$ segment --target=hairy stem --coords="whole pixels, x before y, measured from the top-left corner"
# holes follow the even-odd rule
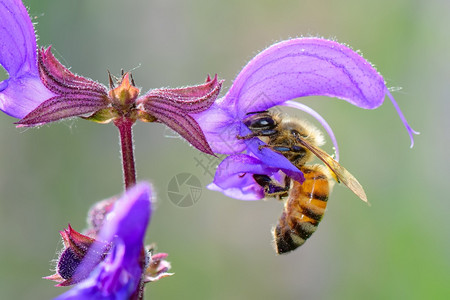
[[[125,189],[128,189],[136,184],[136,177],[134,157],[133,151],[134,153],[132,134],[132,127],[135,121],[124,117],[114,120],[114,124],[119,130],[121,144],[122,162],[123,170],[123,174]]]

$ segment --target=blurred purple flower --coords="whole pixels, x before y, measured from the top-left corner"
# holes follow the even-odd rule
[[[94,231],[95,239],[79,234],[70,228],[62,232],[65,248],[61,255],[59,260],[57,273],[46,278],[60,282],[58,286],[76,284],[73,288],[55,299],[141,299],[144,283],[170,275],[167,271],[171,266],[163,259],[168,255],[163,253],[154,255],[149,251],[145,250],[144,245],[145,232],[151,216],[151,186],[147,183],[140,183],[130,189],[118,200],[111,207],[111,201],[101,202],[92,209],[89,215],[96,219],[90,221]]]
[[[159,122],[165,124],[178,133],[200,151],[214,155],[206,139],[195,119],[191,115],[207,110],[213,103],[219,94],[222,83],[216,76],[212,79],[208,76],[204,84],[175,89],[155,89],[138,98],[140,91],[134,84],[128,73],[123,74],[122,78],[118,80],[119,86],[115,87],[110,76],[110,91],[103,85],[90,79],[72,73],[52,55],[50,48],[36,50],[36,40],[32,23],[25,8],[20,0],[0,0],[0,63],[9,74],[9,78],[0,83],[0,110],[11,116],[21,119],[17,126],[35,126],[72,117],[80,117],[101,123],[105,123],[126,117],[134,123],[138,119],[145,122]]]
[[[293,179],[302,182],[304,175],[282,155],[265,148],[259,149],[264,143],[256,137],[251,139],[238,139],[237,136],[245,136],[251,132],[244,124],[243,120],[247,117],[247,113],[264,111],[278,105],[295,107],[313,115],[325,128],[331,137],[338,155],[337,143],[330,127],[322,117],[308,107],[290,100],[301,97],[317,95],[340,98],[356,106],[367,109],[374,109],[382,104],[386,95],[389,97],[407,130],[413,147],[413,134],[419,134],[410,127],[386,85],[382,76],[365,59],[345,45],[333,41],[317,38],[297,38],[275,44],[260,53],[247,64],[237,77],[227,94],[222,98],[216,101],[210,109],[194,116],[202,128],[210,145],[215,153],[231,154],[218,167],[214,181],[209,187],[239,199],[260,199],[264,197],[263,188],[251,179],[252,169],[259,165],[257,173],[272,176],[280,170]],[[247,154],[241,154],[245,150]]]

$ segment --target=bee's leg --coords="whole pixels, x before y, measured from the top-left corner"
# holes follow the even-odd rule
[[[278,183],[268,176],[259,174],[254,174],[253,177],[258,184],[264,188],[265,195],[268,197],[275,197],[279,199],[280,199],[287,196],[290,186],[290,179],[289,177],[285,177],[285,185],[283,186]]]

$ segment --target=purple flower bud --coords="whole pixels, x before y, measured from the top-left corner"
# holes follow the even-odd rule
[[[86,278],[85,277],[75,276],[75,272],[82,262],[94,242],[96,242],[95,238],[84,235],[72,229],[69,223],[68,228],[60,232],[63,240],[64,248],[59,257],[56,269],[56,273],[50,276],[45,277],[43,278],[58,282],[57,286],[66,286],[74,284]],[[103,253],[102,258],[103,260],[106,255],[108,248],[106,244],[105,250]]]

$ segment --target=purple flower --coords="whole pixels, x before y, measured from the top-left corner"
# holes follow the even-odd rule
[[[345,45],[333,41],[317,38],[297,38],[275,44],[260,53],[247,64],[237,77],[227,94],[222,98],[217,100],[210,109],[194,116],[202,128],[211,147],[215,153],[231,154],[218,167],[214,181],[209,187],[239,199],[261,199],[264,195],[263,188],[252,179],[253,169],[258,167],[257,174],[273,176],[280,170],[290,177],[300,182],[304,179],[302,173],[282,155],[261,147],[264,143],[256,137],[249,139],[238,139],[237,136],[246,136],[251,132],[244,123],[248,113],[263,111],[278,105],[295,107],[313,115],[325,128],[331,137],[338,155],[337,142],[329,126],[323,118],[308,107],[290,100],[300,97],[319,95],[340,98],[356,106],[367,109],[374,109],[382,104],[386,95],[389,97],[407,130],[413,147],[413,134],[419,134],[412,130],[385,84],[383,77],[365,59]]]
[[[139,299],[142,295],[144,283],[170,275],[167,271],[171,265],[163,260],[167,255],[162,253],[153,255],[144,248],[145,232],[151,216],[151,186],[146,183],[140,183],[129,190],[118,200],[110,199],[99,203],[89,212],[91,227],[90,232],[95,237],[89,237],[76,232],[70,227],[62,232],[65,248],[59,259],[56,274],[46,278],[59,282],[58,286],[77,284],[71,289],[55,299]]]
[[[110,75],[110,90],[98,82],[72,73],[53,56],[50,47],[46,49],[42,48],[36,53],[36,40],[32,23],[22,2],[18,0],[0,0],[0,63],[9,74],[9,78],[0,83],[0,110],[21,120],[17,122],[18,126],[35,126],[73,117],[80,117],[100,123],[104,123],[125,118],[133,123],[137,120],[163,123],[177,132],[199,150],[209,154],[213,154],[200,127],[192,115],[207,110],[214,102],[220,91],[222,83],[216,76],[212,79],[208,76],[204,84],[175,89],[155,89],[138,98],[140,90],[134,86],[132,78],[130,83],[130,74],[126,73],[119,79],[117,88]]]

